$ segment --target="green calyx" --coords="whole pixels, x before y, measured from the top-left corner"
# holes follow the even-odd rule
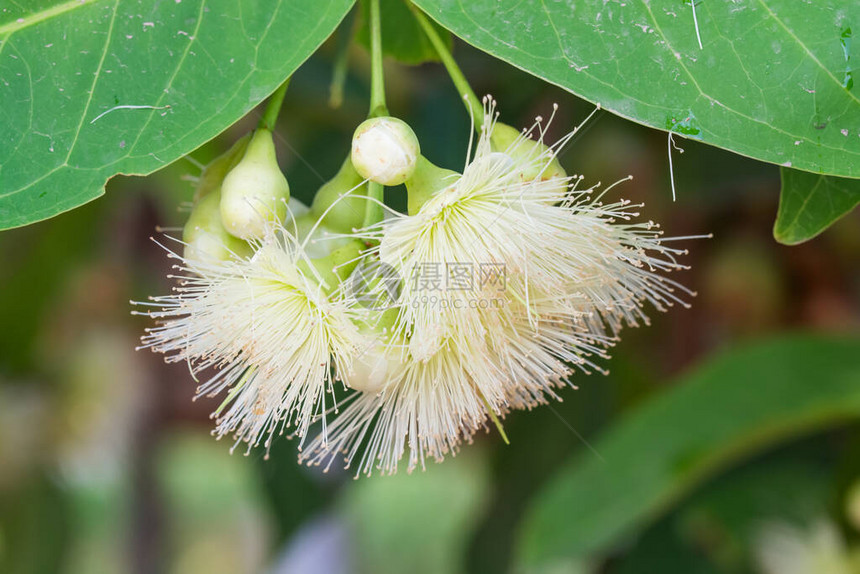
[[[198,200],[191,213],[183,229],[184,256],[187,260],[210,263],[228,260],[237,256],[242,257],[251,254],[251,248],[248,243],[231,235],[224,227],[221,220],[220,209],[221,191],[217,184],[214,191],[209,191]]]
[[[202,198],[214,190],[220,190],[221,185],[227,173],[235,167],[244,155],[252,134],[247,134],[235,142],[229,150],[216,158],[206,165],[200,175],[194,195],[194,200],[195,204]]]
[[[405,183],[408,195],[408,215],[415,215],[421,208],[433,195],[452,184],[460,176],[459,172],[438,167],[423,156],[419,156],[415,170],[412,175]]]
[[[364,217],[367,189],[366,185],[356,188],[363,180],[354,167],[348,156],[336,175],[330,180],[321,186],[314,197],[310,210],[311,215],[316,219],[324,218],[322,222],[328,228],[339,232],[348,233],[362,226]],[[341,199],[349,191],[349,195]]]
[[[287,212],[287,202],[290,196],[289,186],[286,179],[278,166],[272,132],[262,127],[254,132],[240,161],[227,173],[222,184],[221,202],[220,206],[222,221],[226,229],[235,236],[243,239],[260,238],[264,235],[268,223],[273,220],[282,221]]]
[[[205,166],[198,180],[194,196],[194,207],[183,229],[182,239],[185,244],[184,257],[189,260],[201,262],[215,262],[228,260],[236,256],[243,257],[251,254],[251,248],[246,242],[231,235],[223,225],[220,212],[221,186],[226,174],[235,167],[246,152],[251,136],[247,134],[235,142],[232,147]]]
[[[567,177],[566,172],[561,166],[557,159],[548,146],[540,142],[526,138],[521,138],[522,133],[514,127],[496,121],[490,139],[492,151],[507,153],[517,164],[530,166],[521,175],[526,182],[537,179],[546,180],[558,177]],[[534,161],[541,156],[552,157],[551,161]],[[521,139],[514,149],[512,147],[517,138]]]
[[[297,263],[300,270],[309,278],[319,277],[321,286],[329,293],[335,290],[337,286],[349,277],[356,266],[360,256],[365,248],[365,244],[358,240],[351,240],[350,242],[334,250],[325,256],[308,260],[302,260]]]

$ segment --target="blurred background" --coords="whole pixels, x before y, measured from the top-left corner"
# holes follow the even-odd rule
[[[860,213],[854,212],[816,239],[796,247],[780,246],[770,235],[778,204],[779,169],[677,137],[673,159],[677,201],[672,202],[666,135],[601,112],[584,128],[560,158],[566,170],[608,184],[633,174],[633,181],[616,188],[618,196],[646,203],[642,217],[660,222],[668,235],[713,234],[713,239],[687,241],[689,271],[675,278],[699,293],[690,307],[655,315],[652,327],[628,331],[614,351],[609,376],[577,374],[562,403],[510,415],[504,422],[511,445],[506,446],[495,431],[482,435],[456,457],[411,474],[355,480],[351,473],[298,467],[294,443],[280,439],[267,462],[259,449],[246,456],[210,436],[212,403],[191,401],[196,386],[185,365],[165,365],[161,356],[134,349],[148,320],[132,316],[129,302],[169,291],[169,261],[150,237],[182,225],[194,189],[187,178],[256,124],[257,110],[201,149],[150,177],[115,177],[100,200],[50,220],[0,235],[0,572],[89,574],[146,572],[227,574],[269,572],[393,573],[510,572],[523,517],[537,494],[563,466],[599,455],[599,437],[716,353],[748,346],[785,332],[857,333],[860,319]],[[860,428],[856,420],[771,446],[729,465],[637,526],[634,533],[591,560],[591,572],[773,573],[767,554],[783,543],[787,555],[807,544],[852,553],[860,525],[860,499],[851,490],[860,473]],[[366,115],[369,75],[366,52],[353,49],[341,107],[334,109],[327,101],[337,47],[331,40],[294,77],[279,124],[279,155],[294,196],[308,203],[319,185],[334,174],[348,151],[351,131]],[[450,169],[462,169],[470,134],[469,118],[441,65],[407,66],[387,62],[389,109],[413,125],[427,158]],[[459,43],[455,54],[478,94],[494,94],[503,121],[521,128],[560,105],[549,133],[560,137],[587,116],[594,106]],[[403,209],[405,194],[394,188],[386,199]],[[555,571],[572,573],[577,566],[563,563]]]

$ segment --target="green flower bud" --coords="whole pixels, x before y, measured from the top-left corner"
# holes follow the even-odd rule
[[[419,155],[416,168],[411,178],[406,181],[408,196],[408,215],[415,215],[420,209],[434,194],[455,182],[461,176],[458,172],[438,167],[422,156]]]
[[[414,172],[420,152],[420,145],[414,132],[405,122],[393,117],[380,117],[368,119],[358,126],[353,135],[351,158],[354,168],[363,178],[387,186],[403,184]]]
[[[209,164],[205,166],[198,180],[194,196],[194,200],[195,204],[203,197],[212,191],[219,190],[222,183],[227,173],[235,167],[245,153],[251,134],[247,134],[234,143],[234,144],[228,151],[214,159]]]
[[[543,181],[556,177],[567,177],[566,173],[554,155],[550,161],[535,161],[542,155],[552,153],[548,146],[539,141],[523,138],[515,149],[510,149],[514,142],[523,135],[520,131],[508,125],[497,122],[490,137],[491,149],[497,152],[503,152],[511,156],[515,163],[529,166],[521,175],[526,182],[540,177]]]
[[[217,189],[201,197],[193,209],[183,230],[183,241],[185,242],[184,257],[189,260],[209,263],[228,260],[236,256],[243,257],[250,254],[251,248],[246,242],[231,235],[222,224],[220,212],[221,191]]]
[[[347,233],[362,226],[364,217],[366,200],[366,185],[354,190],[364,179],[353,167],[351,160],[347,158],[334,178],[322,185],[317,192],[311,205],[311,212],[317,220],[325,214],[324,223],[327,228],[341,232]],[[342,199],[339,198],[351,190],[350,194]],[[326,214],[325,212],[331,205],[335,204]]]
[[[277,163],[272,133],[265,129],[258,129],[253,135],[241,160],[226,176],[222,185],[220,210],[223,223],[226,229],[235,236],[244,239],[259,238],[264,235],[268,222],[272,220],[282,221],[287,212],[287,201],[290,197],[288,183]]]

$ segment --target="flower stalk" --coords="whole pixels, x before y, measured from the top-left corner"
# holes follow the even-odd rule
[[[482,125],[484,120],[483,105],[471,87],[442,39],[425,14],[416,6],[410,3],[409,5],[416,19],[436,51],[448,73],[464,101],[467,109],[478,128]]]
[[[370,30],[371,52],[371,85],[369,118],[387,116],[388,112],[385,98],[381,22],[379,0],[370,0]]]
[[[266,108],[259,122],[258,128],[270,131],[274,131],[278,116],[291,78],[289,76],[270,97],[267,103]]]
[[[379,0],[370,0],[370,7],[371,71],[371,85],[369,118],[387,116],[388,112],[385,97],[381,25],[381,21]],[[374,225],[383,219],[384,186],[374,182],[368,182],[367,195],[369,199],[366,203],[363,227]]]

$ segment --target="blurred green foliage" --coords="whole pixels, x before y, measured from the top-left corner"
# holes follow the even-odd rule
[[[531,513],[523,525],[520,557],[524,566],[537,567],[562,559],[583,559],[603,553],[711,475],[745,457],[794,436],[845,423],[860,416],[860,338],[793,337],[745,347],[712,360],[680,381],[676,388],[619,422],[606,437],[595,443],[595,456],[561,470],[537,499]],[[576,513],[577,521],[570,520],[571,511]]]
[[[486,508],[490,490],[487,462],[481,449],[476,448],[467,456],[459,456],[421,472],[405,473],[360,481],[343,494],[342,510],[353,537],[357,572],[371,574],[395,574],[407,571],[416,574],[454,573],[463,571],[462,557],[469,541],[469,533],[474,530]]]

